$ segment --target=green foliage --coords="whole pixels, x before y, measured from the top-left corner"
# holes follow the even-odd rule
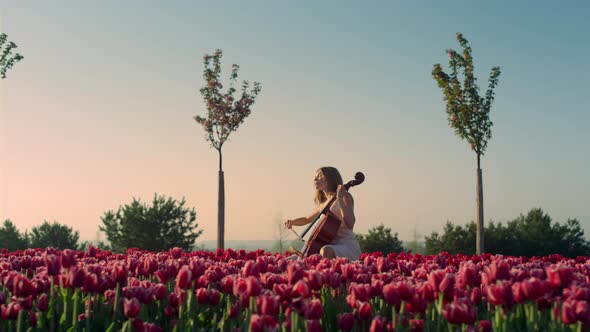
[[[30,238],[30,245],[34,248],[40,248],[53,247],[60,250],[67,249],[78,249],[79,232],[74,230],[70,227],[60,224],[56,221],[50,223],[46,220],[39,226],[32,228]]]
[[[15,64],[24,58],[21,54],[17,53],[13,55],[12,50],[16,49],[17,45],[11,41],[7,43],[7,35],[3,33],[0,36],[0,76],[2,79],[6,78],[6,74],[7,70],[12,68]]]
[[[486,247],[488,253],[516,256],[545,256],[553,254],[561,254],[567,257],[575,257],[581,255],[590,255],[590,242],[586,241],[580,224],[577,219],[569,219],[563,224],[553,222],[551,217],[540,208],[533,208],[525,215],[521,215],[505,224],[490,222],[484,231]],[[425,237],[426,243],[426,251],[429,255],[445,251],[454,254],[458,253],[475,254],[475,238],[476,224],[472,222],[464,226],[453,225],[448,221],[441,237],[435,231],[429,237]]]
[[[18,230],[14,224],[10,219],[6,219],[3,224],[0,228],[0,248],[5,248],[12,252],[12,251],[28,249],[29,245],[28,236],[27,234],[22,235]]]
[[[128,205],[120,206],[116,212],[107,211],[101,219],[104,225],[98,227],[104,232],[112,246],[111,250],[121,252],[129,248],[135,247],[156,252],[165,251],[173,247],[180,247],[188,251],[194,247],[196,238],[201,234],[202,230],[197,231],[196,214],[195,210],[184,207],[185,202],[184,197],[181,202],[155,194],[151,207],[135,199]]]
[[[361,248],[361,251],[365,253],[380,252],[386,255],[393,252],[399,253],[400,252],[406,251],[402,245],[402,241],[398,237],[398,233],[392,234],[390,228],[386,228],[383,224],[369,229],[368,234],[355,234]]]
[[[449,125],[460,138],[467,140],[473,150],[479,155],[483,155],[491,135],[491,128],[493,124],[489,117],[491,106],[494,99],[494,89],[497,85],[500,72],[500,67],[493,67],[489,79],[489,86],[485,97],[479,96],[479,88],[473,73],[474,69],[471,47],[461,33],[457,33],[456,38],[463,49],[462,55],[450,48],[447,52],[449,59],[450,74],[445,73],[440,64],[435,64],[432,73],[433,78],[437,81],[438,85],[442,90],[448,116]]]

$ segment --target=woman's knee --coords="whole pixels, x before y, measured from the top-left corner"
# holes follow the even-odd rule
[[[335,252],[332,247],[327,246],[323,246],[320,250],[320,255],[325,258],[335,258]]]

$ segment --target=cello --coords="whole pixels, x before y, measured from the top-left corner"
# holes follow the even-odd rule
[[[315,254],[319,254],[321,248],[325,245],[329,245],[335,237],[342,221],[337,218],[329,209],[332,204],[336,199],[336,195],[334,195],[312,222],[309,224],[300,237],[293,229],[293,231],[301,241],[305,241],[303,238],[313,226],[316,222],[323,214],[323,218],[314,230],[312,234],[303,247],[302,252],[292,247],[291,248],[295,253],[301,257],[306,257]],[[343,186],[348,191],[350,187],[358,185],[364,182],[365,177],[363,173],[357,172],[355,175],[355,179],[350,181]]]

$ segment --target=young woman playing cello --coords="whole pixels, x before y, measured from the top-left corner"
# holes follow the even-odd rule
[[[319,254],[324,258],[346,257],[352,260],[358,260],[361,253],[360,247],[353,232],[353,228],[355,223],[354,206],[353,198],[343,185],[342,177],[337,169],[333,167],[322,167],[316,171],[314,179],[316,209],[311,215],[294,219],[290,219],[285,222],[285,227],[290,229],[294,226],[302,226],[310,223],[316,219],[324,207],[325,203],[331,201],[336,196],[328,211],[340,221],[340,225],[331,243],[325,245],[319,250]]]

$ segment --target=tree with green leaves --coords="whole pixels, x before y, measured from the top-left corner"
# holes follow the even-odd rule
[[[21,54],[18,53],[12,54],[12,51],[18,47],[14,42],[8,40],[8,36],[3,32],[0,36],[0,76],[2,79],[6,78],[6,72],[14,66],[18,62],[24,58]]]
[[[449,60],[450,74],[445,73],[440,64],[435,64],[431,74],[437,82],[443,93],[449,125],[462,140],[466,140],[470,147],[475,152],[477,159],[476,209],[477,224],[476,253],[480,256],[484,251],[484,215],[482,173],[480,166],[480,158],[484,153],[491,136],[491,128],[493,124],[489,117],[494,95],[494,89],[498,83],[500,72],[500,67],[493,67],[489,79],[489,85],[484,98],[480,95],[474,72],[472,52],[468,42],[461,33],[457,33],[456,38],[463,49],[462,55],[451,49],[447,50]]]
[[[29,247],[28,234],[21,234],[14,224],[10,219],[6,219],[0,228],[0,248],[5,248],[10,251],[23,250]]]
[[[191,250],[195,244],[195,240],[202,234],[202,230],[197,231],[196,214],[194,208],[190,209],[184,206],[186,202],[184,198],[179,202],[171,198],[155,194],[151,207],[134,198],[130,204],[120,206],[116,212],[111,210],[105,213],[101,218],[103,225],[98,228],[105,233],[113,251],[122,252],[129,248],[135,247],[156,252],[166,251],[173,247],[180,247],[187,251]]]
[[[239,66],[235,64],[232,65],[229,88],[225,93],[220,92],[223,87],[221,83],[221,63],[222,51],[218,49],[211,55],[207,54],[203,57],[204,67],[203,76],[206,84],[199,90],[207,106],[207,117],[195,116],[196,122],[203,126],[206,132],[206,139],[219,153],[219,166],[218,177],[219,181],[218,202],[218,231],[217,244],[218,248],[224,249],[225,208],[224,175],[222,165],[222,147],[232,132],[237,130],[246,117],[250,115],[252,106],[261,88],[260,83],[255,82],[251,91],[248,80],[242,83],[241,95],[235,96],[236,89],[234,85],[237,80]]]
[[[521,215],[505,224],[489,222],[485,230],[486,252],[514,256],[547,256],[553,254],[559,254],[572,258],[590,255],[590,242],[586,240],[579,221],[571,218],[562,224],[553,221],[551,217],[539,208],[533,208],[525,215]],[[462,253],[471,255],[475,254],[474,245],[476,241],[476,223],[472,221],[463,226],[447,222],[441,235],[435,232],[425,238],[426,254],[437,254],[441,252],[448,252],[452,254]]]
[[[52,224],[45,220],[40,226],[33,227],[31,230],[30,241],[30,246],[34,248],[41,248],[52,247],[59,250],[70,249],[78,250],[79,231],[74,231],[72,227],[68,227],[67,225],[63,225],[55,221]]]
[[[379,252],[385,255],[394,252],[398,253],[406,251],[403,247],[402,241],[398,237],[398,233],[392,234],[391,228],[385,227],[382,223],[378,226],[372,227],[367,234],[355,234],[362,252],[366,253]]]

